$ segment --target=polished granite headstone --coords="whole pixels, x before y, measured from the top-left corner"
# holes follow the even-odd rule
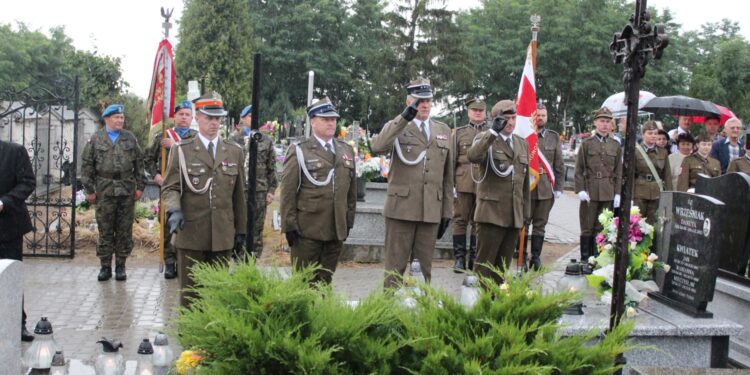
[[[656,269],[655,277],[661,291],[648,294],[654,298],[695,317],[712,317],[713,313],[706,311],[707,304],[712,300],[718,271],[719,249],[716,245],[720,242],[726,222],[724,203],[712,197],[680,192],[663,192],[660,198],[659,213],[660,221],[657,227],[657,242],[656,247],[659,258],[672,268],[668,273]]]
[[[739,276],[744,278],[750,257],[750,176],[743,173],[730,173],[714,178],[699,177],[696,183],[695,193],[713,197],[725,203],[725,208],[722,213],[728,226],[721,228],[722,235],[714,246],[720,250],[719,267],[722,274],[726,276]]]

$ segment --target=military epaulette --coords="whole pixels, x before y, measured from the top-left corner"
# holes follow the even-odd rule
[[[557,135],[559,138],[559,133],[555,131],[550,129],[546,129],[545,132],[551,133]]]
[[[461,130],[462,129],[467,128],[470,126],[467,124],[465,125],[459,126],[453,129],[455,131]]]
[[[223,139],[222,141],[226,144],[234,146],[242,150],[242,146],[239,145],[235,142],[229,139]]]
[[[191,143],[196,139],[199,137],[191,137],[193,138],[184,139],[183,137],[179,143],[179,145],[186,145]]]
[[[338,147],[339,143],[340,144],[352,150],[353,150],[353,147],[349,144],[346,142],[336,139],[335,140],[335,141]]]

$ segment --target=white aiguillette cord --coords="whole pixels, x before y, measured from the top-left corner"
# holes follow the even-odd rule
[[[398,156],[401,161],[405,164],[411,166],[417,165],[423,161],[426,155],[426,149],[420,152],[416,159],[412,161],[406,159],[403,155],[398,137],[396,137],[394,143],[395,149]]]
[[[306,166],[304,155],[301,149],[297,143],[295,143],[295,152],[297,157],[300,170],[311,183],[316,186],[321,187],[329,185],[332,181],[334,175],[335,167],[330,170],[325,180],[321,181],[316,180],[309,172]],[[301,184],[301,179],[300,177],[297,190],[299,191]]]
[[[182,185],[182,180],[184,179],[188,187],[193,193],[198,194],[204,194],[211,186],[214,177],[210,177],[206,182],[205,186],[200,189],[196,189],[190,180],[186,165],[184,154],[181,147],[177,144],[178,158],[179,166],[183,176],[180,180]],[[182,186],[181,190],[182,192]]]
[[[493,148],[491,145],[488,149],[487,160],[487,164],[490,168],[485,167],[485,172],[479,180],[475,179],[474,174],[473,168],[470,169],[471,177],[474,183],[478,184],[483,182],[487,175],[487,171],[491,168],[495,174],[501,177],[506,177],[514,172],[514,167],[512,164],[504,171],[499,170],[493,161]],[[481,133],[476,135],[472,142],[472,145],[477,142],[477,139]]]

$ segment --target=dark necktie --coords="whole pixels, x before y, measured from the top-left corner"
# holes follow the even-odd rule
[[[335,152],[334,152],[331,144],[330,143],[326,143],[325,147],[327,151],[334,155],[335,155]]]
[[[513,150],[512,137],[508,137],[507,139],[506,137],[506,142],[510,148],[512,150]]]
[[[208,147],[208,152],[213,160],[215,159],[214,152],[214,145],[212,141],[210,141]]]
[[[426,142],[427,140],[428,142],[428,138],[425,127],[427,123],[423,122],[420,125],[420,130]]]

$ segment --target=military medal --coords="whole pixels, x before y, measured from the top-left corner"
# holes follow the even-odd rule
[[[192,180],[193,185],[197,185],[199,182],[199,178],[197,177],[193,177]]]
[[[447,140],[447,136],[443,134],[437,134],[436,137],[437,140]]]

